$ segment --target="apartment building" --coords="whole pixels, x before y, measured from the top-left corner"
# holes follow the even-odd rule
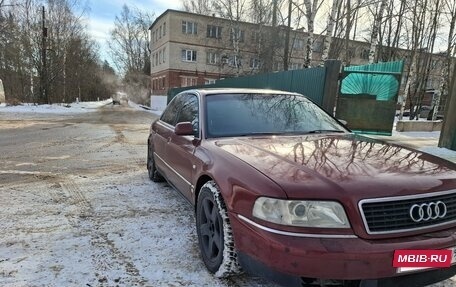
[[[271,37],[272,27],[245,22],[232,21],[214,16],[209,16],[174,10],[167,10],[158,17],[150,27],[151,67],[151,95],[165,95],[169,88],[208,84],[222,78],[254,74],[265,71],[282,71],[284,66],[284,46],[287,27],[279,27],[276,37]],[[303,68],[306,49],[307,34],[301,30],[290,30],[288,65],[289,70]],[[350,41],[349,48],[350,65],[360,65],[368,63],[370,44],[365,42],[357,41]],[[438,88],[439,77],[442,63],[437,57],[433,62],[431,76],[427,81],[425,89],[429,91]],[[321,58],[323,38],[319,35],[315,35],[312,66],[317,66]],[[335,38],[331,46],[341,49],[343,40]],[[278,45],[272,54],[268,54],[271,46],[268,41],[274,41]],[[406,57],[409,53],[406,49],[399,52]],[[272,59],[268,63],[260,59]]]
[[[173,10],[167,10],[156,19],[150,28],[151,38],[151,63],[152,95],[165,95],[170,88],[212,83],[221,78],[243,75],[255,74],[261,71],[261,65],[260,56],[266,52],[265,35],[271,32],[271,27],[260,26],[256,24],[244,22],[234,22],[226,19]],[[305,33],[298,31],[293,31],[290,53],[289,69],[298,69],[303,67],[305,52]],[[283,58],[271,55],[274,63],[269,63],[274,71],[283,70]],[[315,55],[315,60],[320,56]]]

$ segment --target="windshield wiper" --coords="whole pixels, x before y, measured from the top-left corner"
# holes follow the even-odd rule
[[[246,136],[267,136],[280,135],[284,133],[280,132],[250,132],[252,133],[248,133],[236,135],[237,136],[241,136],[239,137]]]
[[[332,132],[337,133],[345,133],[345,131],[341,130],[322,129],[318,129],[320,130],[315,130],[307,131],[306,134],[313,134],[328,133]]]

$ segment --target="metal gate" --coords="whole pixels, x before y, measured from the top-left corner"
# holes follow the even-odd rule
[[[349,128],[356,133],[365,133],[387,135],[391,135],[396,111],[396,106],[403,69],[403,61],[398,61],[359,66],[352,66],[346,67],[342,70],[340,88],[336,110],[336,118],[346,120]]]

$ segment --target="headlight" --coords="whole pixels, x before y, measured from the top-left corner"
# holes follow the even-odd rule
[[[260,219],[278,224],[303,227],[330,228],[351,228],[342,205],[337,202],[327,201],[308,201],[286,200],[273,199],[273,198],[260,197],[255,202],[253,210],[253,216]]]

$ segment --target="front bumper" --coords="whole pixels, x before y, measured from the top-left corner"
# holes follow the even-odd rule
[[[266,268],[284,274],[304,278],[312,278],[342,280],[361,280],[397,277],[404,277],[410,275],[437,273],[441,275],[437,281],[450,277],[456,273],[455,267],[437,270],[433,269],[409,274],[403,273],[399,274],[393,266],[393,260],[394,250],[403,249],[444,249],[456,246],[456,228],[421,236],[406,237],[395,239],[367,240],[356,237],[336,238],[301,237],[275,233],[258,227],[235,214],[230,214],[230,218],[235,240],[235,245],[240,255],[241,261],[245,266],[250,262],[258,262]]]

